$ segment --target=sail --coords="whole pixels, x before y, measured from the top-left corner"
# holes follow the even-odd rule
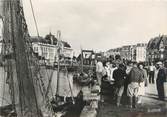
[[[9,85],[11,90],[12,100],[16,107],[18,116],[23,117],[41,117],[41,111],[38,104],[35,88],[31,63],[31,48],[28,41],[29,36],[27,32],[27,28],[25,24],[25,21],[22,7],[20,4],[20,0],[2,0],[2,15],[4,23],[4,28],[3,35],[5,46],[6,51],[4,52],[6,55],[7,61],[7,65],[10,72],[11,73],[9,77]],[[16,85],[14,84],[19,84],[15,88]],[[16,93],[16,89],[18,89],[17,91]],[[18,104],[17,102],[18,99]]]

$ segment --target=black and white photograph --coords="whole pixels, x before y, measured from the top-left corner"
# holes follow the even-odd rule
[[[0,0],[0,117],[167,117],[167,0]]]

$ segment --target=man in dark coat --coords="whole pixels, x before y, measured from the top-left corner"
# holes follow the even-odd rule
[[[120,106],[120,103],[121,99],[124,89],[124,82],[126,77],[126,73],[124,67],[124,65],[123,64],[119,64],[119,65],[118,69],[114,70],[113,75],[113,77],[115,81],[116,90],[117,100],[116,105],[119,106]]]
[[[165,99],[164,90],[164,83],[166,80],[166,74],[167,76],[166,70],[163,66],[162,62],[158,62],[157,65],[159,66],[159,70],[157,76],[156,83],[157,85],[158,97],[160,100],[164,100]]]

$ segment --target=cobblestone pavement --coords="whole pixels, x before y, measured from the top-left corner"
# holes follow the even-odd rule
[[[115,106],[115,102],[111,96],[104,96],[104,103],[101,103],[100,106],[98,113],[98,117],[167,117],[167,101],[162,101],[158,100],[157,95],[156,87],[155,84],[150,84],[146,89],[146,95],[142,98],[143,102],[142,105],[138,105],[137,109],[130,109],[125,106],[127,105],[123,105],[119,107],[117,107]],[[123,101],[124,99],[126,97],[123,97]]]

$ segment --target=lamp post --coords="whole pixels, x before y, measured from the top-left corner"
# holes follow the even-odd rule
[[[151,54],[149,52],[148,57],[148,63],[149,65],[152,61]]]

